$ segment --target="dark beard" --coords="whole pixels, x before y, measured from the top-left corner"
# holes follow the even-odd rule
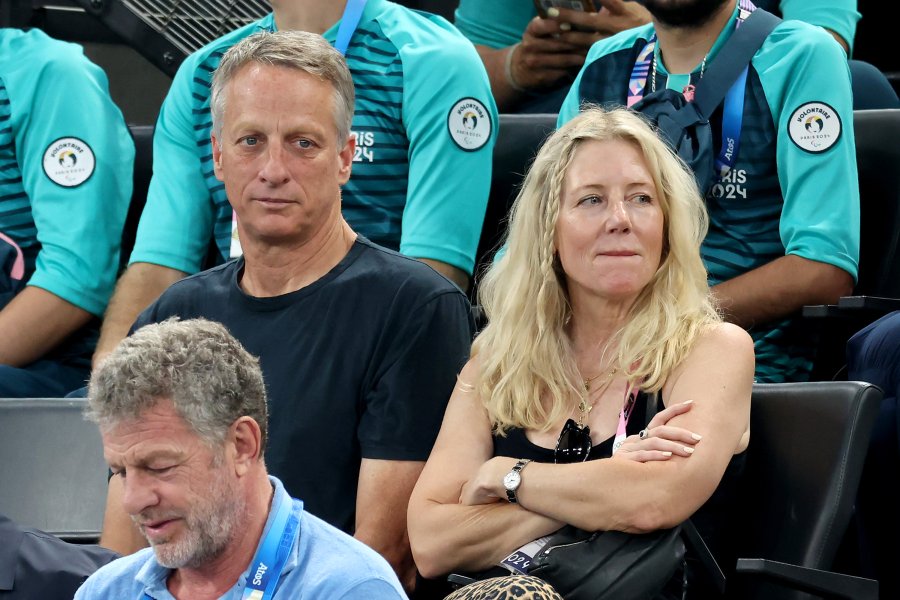
[[[732,0],[637,0],[644,5],[658,23],[668,27],[689,28],[699,27],[705,24],[726,4]]]

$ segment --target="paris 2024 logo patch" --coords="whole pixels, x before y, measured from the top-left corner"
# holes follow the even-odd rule
[[[448,128],[451,138],[457,146],[466,151],[475,151],[481,148],[489,141],[492,130],[491,116],[484,104],[475,98],[463,98],[455,103],[448,114]]]
[[[814,153],[820,153],[827,150],[837,143],[842,133],[842,123],[837,111],[827,104],[820,102],[812,102],[801,105],[791,116],[788,126],[788,132],[791,139],[798,147],[807,152]]]
[[[72,137],[59,138],[50,144],[45,151],[43,157],[43,169],[47,177],[56,184],[65,187],[76,187],[87,181],[92,175],[95,169],[95,156],[89,145],[80,139]]]

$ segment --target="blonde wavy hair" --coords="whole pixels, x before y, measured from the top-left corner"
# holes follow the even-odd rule
[[[572,313],[564,274],[558,260],[555,238],[563,185],[573,157],[582,142],[619,140],[634,144],[641,152],[654,182],[664,219],[662,259],[657,272],[632,305],[626,323],[608,342],[606,350],[614,353],[612,364],[633,384],[648,392],[659,391],[670,374],[686,356],[699,336],[710,326],[721,321],[712,301],[699,249],[709,227],[706,210],[693,177],[687,167],[637,114],[623,109],[607,111],[591,106],[548,138],[531,167],[511,211],[505,253],[489,268],[480,284],[479,299],[489,323],[473,343],[472,356],[478,357],[479,375],[475,384],[496,432],[502,435],[511,427],[545,430],[568,414],[585,393],[566,327]]]

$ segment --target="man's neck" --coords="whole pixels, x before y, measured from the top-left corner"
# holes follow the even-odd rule
[[[274,9],[276,28],[280,30],[296,30],[323,34],[341,18],[346,4],[346,0],[273,0],[272,4]]]
[[[292,245],[270,245],[262,243],[247,243],[243,250],[245,264],[240,283],[241,288],[248,294],[255,297],[273,297],[296,291],[316,281],[333,269],[347,254],[358,236],[339,215],[330,225],[319,230],[311,237]]]
[[[215,561],[197,568],[182,568],[173,571],[167,581],[167,588],[176,599],[207,600],[215,600],[226,594],[237,582],[242,573],[247,569],[255,554],[273,503],[274,489],[263,468],[247,503],[245,514],[247,521],[239,525],[234,533],[234,538],[226,550]]]
[[[692,72],[697,65],[708,55],[716,40],[730,19],[738,0],[734,0],[726,3],[704,24],[697,27],[670,27],[654,20],[654,25],[658,39],[660,53],[667,71],[674,74],[683,74]]]

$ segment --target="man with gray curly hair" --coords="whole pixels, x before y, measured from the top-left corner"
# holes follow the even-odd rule
[[[88,417],[99,423],[107,464],[124,482],[123,505],[152,547],[115,561],[90,576],[75,598],[216,598],[240,594],[254,599],[297,598],[301,587],[305,598],[405,598],[400,584],[387,562],[373,550],[303,510],[303,502],[290,497],[277,477],[268,476],[263,457],[267,432],[266,392],[260,365],[222,325],[201,319],[182,321],[172,319],[143,328],[126,340],[97,368],[90,383]]]

